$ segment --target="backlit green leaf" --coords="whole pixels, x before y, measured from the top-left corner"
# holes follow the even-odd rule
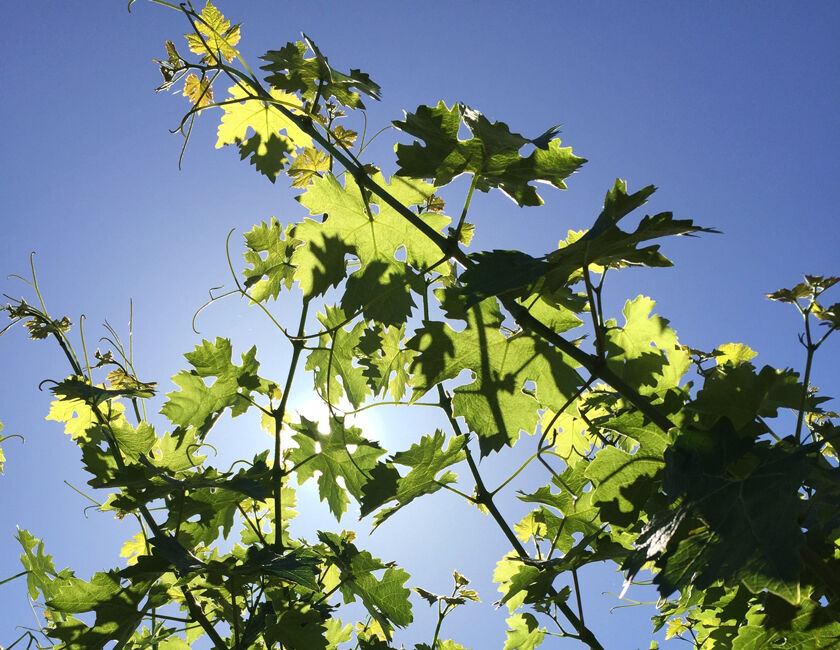
[[[309,101],[314,101],[319,94],[322,99],[333,97],[342,105],[354,108],[365,108],[358,91],[379,100],[380,88],[366,73],[354,69],[348,74],[342,73],[332,67],[310,39],[305,42],[290,42],[280,50],[270,50],[262,58],[269,63],[261,68],[271,73],[266,79],[274,88],[285,91],[296,92]],[[307,48],[313,51],[314,56],[306,57]]]
[[[450,109],[442,100],[436,107],[420,106],[415,113],[406,113],[406,120],[392,122],[396,127],[422,140],[424,144],[416,141],[411,145],[397,145],[398,175],[416,178],[432,178],[437,186],[445,185],[461,173],[473,173],[476,177],[476,188],[487,193],[492,187],[500,189],[519,205],[542,205],[543,201],[531,183],[536,181],[549,183],[561,189],[566,189],[564,180],[586,161],[571,154],[571,148],[562,148],[558,138],[548,140],[541,137],[533,141],[511,132],[505,123],[491,122],[479,112],[458,103]],[[458,134],[462,121],[472,133],[472,139],[460,140]],[[533,142],[539,144],[529,156],[523,157],[519,152],[525,145]]]
[[[250,266],[243,271],[245,279],[244,285],[254,302],[263,302],[271,298],[277,298],[283,285],[289,290],[293,284],[295,269],[290,260],[293,250],[302,243],[290,235],[291,227],[285,228],[273,217],[269,224],[262,222],[244,235],[247,249],[243,256]]]
[[[293,438],[299,447],[291,451],[290,460],[298,466],[297,473],[299,485],[319,471],[318,483],[321,500],[326,500],[337,519],[346,511],[349,501],[348,492],[358,501],[362,500],[364,486],[370,480],[368,472],[376,465],[376,460],[386,452],[376,443],[363,438],[359,429],[354,427],[345,427],[342,421],[336,418],[330,419],[330,433],[325,435],[318,432],[316,423],[301,416],[301,423],[291,425],[296,432]],[[340,477],[345,487],[336,482]]]
[[[542,406],[562,404],[581,382],[572,361],[540,340],[524,333],[506,336],[500,331],[501,315],[495,300],[487,300],[465,311],[461,307],[459,317],[467,321],[467,328],[458,333],[445,322],[426,321],[406,346],[419,352],[412,365],[414,393],[411,400],[419,398],[438,383],[456,377],[464,368],[473,371],[473,383],[454,389],[453,414],[464,417],[471,429],[479,434],[482,456],[517,441],[521,429],[532,433],[538,421],[538,409]],[[526,391],[526,382],[535,382],[535,394]]]
[[[517,614],[505,620],[509,628],[506,634],[506,642],[503,650],[532,650],[541,644],[544,638],[546,630],[545,628],[540,628],[536,619],[533,615],[529,613]]]
[[[333,533],[319,532],[318,537],[334,554],[331,560],[339,569],[342,579],[342,592],[346,602],[351,602],[358,596],[368,611],[380,625],[388,638],[393,625],[404,627],[413,621],[409,598],[411,591],[403,586],[410,576],[406,572],[388,565],[370,555],[367,551],[360,551],[344,536],[339,536]],[[373,573],[385,569],[380,580]]]
[[[256,352],[255,346],[242,356],[242,366],[236,366],[231,362],[232,348],[229,339],[217,338],[215,342],[204,341],[191,352],[184,355],[195,368],[191,371],[181,371],[172,379],[182,390],[167,394],[167,400],[160,411],[174,424],[183,427],[195,427],[204,436],[215,421],[215,417],[224,409],[230,407],[234,416],[243,413],[251,404],[244,398],[263,385],[256,373],[259,365],[255,358]],[[205,382],[205,378],[216,378],[209,387]]]
[[[465,459],[464,447],[466,440],[462,435],[451,438],[448,445],[444,450],[445,435],[439,430],[432,436],[423,436],[418,444],[413,445],[406,451],[396,453],[389,461],[387,466],[380,465],[371,472],[372,480],[364,486],[361,513],[362,517],[394,499],[398,505],[384,509],[375,517],[375,526],[379,525],[403,507],[419,496],[436,492],[445,485],[457,481],[457,476],[450,471],[440,474],[446,468]],[[392,466],[399,465],[411,468],[405,476],[400,476]]]
[[[365,330],[365,321],[359,321],[348,330],[347,319],[344,311],[340,308],[325,306],[325,314],[318,314],[318,319],[324,327],[325,332],[320,338],[320,347],[310,352],[306,362],[306,369],[315,371],[315,385],[321,390],[324,397],[335,403],[343,394],[354,407],[358,407],[371,391],[365,376],[364,368],[356,365],[357,348]]]
[[[257,170],[274,182],[282,169],[287,165],[290,156],[297,148],[312,147],[312,138],[269,102],[258,99],[256,94],[249,94],[241,85],[234,85],[229,90],[230,94],[222,108],[224,112],[219,125],[216,148],[231,144],[239,145],[242,160],[249,157]],[[278,91],[271,91],[272,101],[284,106],[293,112],[298,112],[301,105],[297,97]]]
[[[208,0],[194,24],[198,32],[185,35],[190,49],[193,53],[201,55],[204,61],[212,64],[217,62],[217,53],[221,54],[222,58],[227,61],[231,61],[238,53],[234,46],[238,44],[241,37],[240,26],[236,25],[231,26],[230,21]]]

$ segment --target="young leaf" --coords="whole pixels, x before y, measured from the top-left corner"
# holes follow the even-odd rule
[[[230,21],[225,18],[212,3],[208,0],[194,24],[198,33],[185,34],[191,52],[202,56],[202,60],[208,63],[213,64],[218,62],[217,53],[221,54],[224,60],[231,61],[239,52],[233,47],[238,44],[241,37],[240,25],[231,26]]]
[[[302,153],[298,155],[289,167],[287,174],[294,179],[291,187],[305,188],[310,185],[314,176],[320,176],[322,173],[330,170],[330,160],[328,155],[321,150],[311,147],[307,147]]]
[[[506,642],[503,650],[532,650],[541,644],[544,638],[546,630],[545,628],[540,628],[536,619],[533,615],[529,613],[517,614],[505,620],[509,628],[506,634]]]
[[[205,78],[200,78],[192,72],[185,79],[183,91],[183,96],[187,97],[194,106],[200,107],[205,107],[213,103],[213,91],[209,80]]]

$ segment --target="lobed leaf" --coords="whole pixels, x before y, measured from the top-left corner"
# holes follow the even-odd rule
[[[466,439],[463,435],[451,438],[446,449],[443,448],[446,436],[439,430],[432,436],[426,435],[421,438],[419,443],[412,445],[408,450],[394,454],[387,464],[380,464],[371,470],[371,479],[363,488],[363,497],[361,503],[361,516],[363,517],[391,501],[396,501],[398,505],[387,508],[376,515],[374,528],[380,525],[403,507],[420,496],[436,492],[447,484],[456,482],[458,476],[448,471],[441,475],[445,469],[464,460]],[[401,476],[393,465],[399,465],[412,468],[405,476]]]
[[[314,101],[318,96],[325,100],[334,97],[340,104],[353,108],[365,108],[359,92],[378,100],[380,96],[380,88],[367,74],[352,68],[349,74],[341,73],[330,65],[327,59],[310,39],[304,36],[305,41],[289,42],[281,50],[270,50],[261,58],[269,63],[260,68],[272,74],[265,78],[275,89],[299,93],[305,100]],[[307,50],[311,50],[315,56],[305,57]]]
[[[376,443],[363,438],[359,429],[354,427],[345,427],[341,419],[330,418],[330,434],[326,435],[318,432],[316,423],[302,417],[300,423],[291,425],[297,433],[292,437],[298,446],[290,452],[289,460],[295,464],[299,485],[319,471],[318,484],[321,501],[326,500],[332,513],[339,519],[346,510],[349,503],[348,493],[358,501],[362,500],[365,486],[370,479],[368,472],[376,466],[376,460],[386,452]],[[343,481],[344,488],[336,482],[339,478]],[[350,451],[350,446],[355,446],[354,450]]]
[[[294,122],[275,107],[275,102],[298,114],[301,108],[300,100],[295,96],[275,90],[271,92],[271,101],[265,101],[241,85],[234,85],[229,90],[229,96],[222,105],[223,113],[217,132],[216,149],[232,144],[239,145],[241,159],[249,158],[258,171],[274,182],[282,169],[288,165],[290,156],[298,149],[312,146],[312,138]]]
[[[545,182],[561,189],[566,189],[564,180],[586,161],[573,155],[570,148],[561,148],[559,138],[552,138],[556,132],[553,128],[532,141],[512,132],[505,123],[491,122],[481,113],[462,104],[455,104],[450,110],[442,100],[436,107],[420,106],[415,113],[406,113],[406,120],[393,122],[394,126],[422,140],[424,144],[416,141],[410,146],[398,144],[396,148],[399,168],[397,175],[415,178],[432,178],[437,186],[446,185],[463,172],[475,175],[477,189],[486,192],[493,188],[500,189],[519,205],[541,206],[543,202],[531,182]],[[463,141],[457,136],[462,123],[472,132],[472,138]],[[536,149],[525,158],[518,152],[527,144],[536,144]]]

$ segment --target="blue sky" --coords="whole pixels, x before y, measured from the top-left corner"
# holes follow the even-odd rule
[[[675,240],[664,247],[676,268],[622,273],[607,289],[612,314],[639,292],[652,297],[686,344],[705,350],[735,340],[759,351],[758,363],[801,369],[805,355],[795,340],[799,322],[793,310],[765,300],[764,294],[813,274],[840,274],[837,186],[840,130],[837,123],[840,3],[501,2],[218,3],[220,10],[243,26],[243,54],[250,62],[306,32],[338,68],[361,68],[383,87],[383,102],[368,102],[374,130],[422,104],[462,101],[531,138],[559,122],[564,142],[589,161],[562,192],[545,189],[546,209],[520,209],[497,195],[479,195],[471,208],[479,248],[520,248],[534,254],[546,254],[567,231],[590,225],[615,177],[626,178],[632,190],[652,183],[660,187],[647,211],[668,210],[725,234]],[[239,233],[272,216],[288,222],[304,215],[283,181],[271,186],[231,150],[213,151],[216,117],[201,119],[179,172],[180,138],[169,134],[186,108],[185,99],[152,92],[161,80],[152,59],[164,57],[163,40],[178,40],[187,28],[180,15],[138,0],[130,16],[123,3],[14,3],[6,8],[7,44],[1,70],[0,122],[6,125],[0,157],[2,292],[25,296],[25,287],[4,274],[26,274],[32,250],[50,311],[77,320],[82,312],[91,342],[100,336],[105,318],[125,333],[131,298],[135,316],[135,347],[140,375],[169,390],[168,378],[181,369],[182,355],[200,340],[190,329],[192,315],[214,285],[229,284],[223,241],[232,227]],[[45,539],[59,566],[74,566],[80,576],[119,564],[119,547],[134,532],[97,513],[82,516],[87,502],[63,483],[83,486],[76,449],[45,416],[50,396],[36,389],[40,380],[66,374],[57,350],[14,331],[0,340],[0,422],[27,442],[5,441],[6,475],[0,478],[0,579],[18,572],[15,524]],[[419,542],[406,528],[437,529],[442,511],[473,528],[487,525],[477,514],[442,496],[374,534],[370,546],[381,556],[406,563],[421,587],[446,591],[452,567],[475,579],[487,607],[496,598],[488,579],[493,564],[508,549],[490,528],[480,549],[468,549],[469,534]],[[274,348],[268,328],[243,306],[231,304],[210,311],[198,321],[203,337],[228,336],[244,350],[256,341],[269,368],[282,377],[287,350]],[[619,624],[598,623],[615,601],[601,598],[600,591],[620,591],[620,578],[605,572],[592,577],[588,593],[595,629],[604,629],[607,648],[646,647],[646,611],[619,609]],[[449,632],[468,647],[501,647],[501,628],[478,606],[455,621]],[[21,582],[1,585],[0,645],[15,639],[14,625],[32,623]],[[817,358],[814,383],[831,395],[840,383],[836,341]],[[393,133],[386,133],[369,155],[386,170],[393,170]],[[266,438],[237,433],[241,445],[266,445]],[[315,510],[304,515],[312,525],[331,525]],[[433,560],[435,552],[450,553],[446,561]],[[384,416],[377,426],[396,426]]]

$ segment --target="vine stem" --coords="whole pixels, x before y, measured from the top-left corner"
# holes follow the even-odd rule
[[[810,315],[812,305],[809,304],[807,308],[800,310],[804,318],[805,330],[805,339],[803,342],[800,334],[800,339],[806,349],[806,363],[803,381],[803,386],[798,413],[795,434],[797,442],[801,444],[801,432],[804,419],[804,415],[808,393],[813,360],[814,355],[818,346],[813,343],[810,326]]]
[[[457,225],[455,229],[454,239],[456,242],[460,241],[461,229],[462,231],[474,191],[477,185],[478,179],[478,175],[473,175],[472,181],[470,185],[466,199]]]
[[[440,600],[438,600],[438,620],[434,631],[433,638],[431,645],[431,650],[437,650],[437,644],[441,627],[446,614],[442,609]]]
[[[470,449],[465,445],[466,459],[476,485],[476,502],[484,506],[493,518],[520,558],[530,558],[526,550],[494,503],[493,496],[486,488]],[[579,639],[593,650],[605,650],[592,631],[585,627],[580,619],[565,601],[557,605],[566,618],[578,632]],[[438,383],[437,388],[442,407],[456,435],[463,435],[459,426],[452,413],[450,402],[442,386]],[[552,586],[551,591],[556,593]]]
[[[600,307],[600,289],[598,292],[598,298],[597,303],[595,297],[595,290],[592,285],[589,267],[587,263],[583,270],[583,274],[587,295],[590,305],[590,312],[596,339],[596,354],[599,359],[605,360],[605,350],[603,316]]]
[[[282,529],[282,482],[284,474],[282,462],[282,448],[281,439],[282,425],[285,414],[288,398],[304,342],[299,339],[303,336],[309,303],[308,299],[304,299],[298,329],[298,338],[291,340],[293,350],[288,373],[279,406],[273,413],[275,423],[274,458],[272,469],[273,492],[275,508],[274,517],[275,538],[274,543],[275,551],[279,553],[283,552]]]

